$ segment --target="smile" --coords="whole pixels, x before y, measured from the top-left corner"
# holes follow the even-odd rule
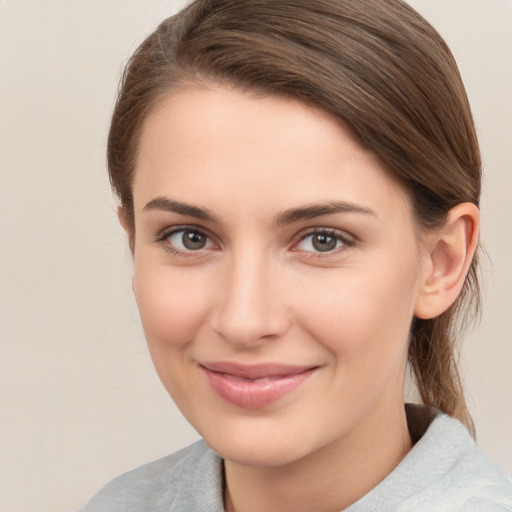
[[[213,390],[224,400],[238,407],[249,409],[256,409],[265,407],[277,401],[297,388],[317,370],[318,366],[291,366],[275,364],[267,364],[251,366],[245,366],[227,362],[216,362],[214,363],[204,363],[200,366]]]

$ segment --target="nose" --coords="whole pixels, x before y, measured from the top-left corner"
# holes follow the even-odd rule
[[[213,330],[226,341],[237,348],[252,349],[256,348],[283,335],[289,329],[289,315],[287,310],[282,281],[279,277],[279,268],[274,268],[263,258],[253,254],[241,257],[229,267],[223,277],[217,305],[212,318]]]

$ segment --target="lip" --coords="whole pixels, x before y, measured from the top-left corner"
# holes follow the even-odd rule
[[[242,365],[231,362],[206,362],[199,365],[213,390],[224,400],[238,407],[249,409],[259,409],[274,403],[297,388],[317,370],[319,366],[305,366],[285,365],[272,363],[253,365]]]

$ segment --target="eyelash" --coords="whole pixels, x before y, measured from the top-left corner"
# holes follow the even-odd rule
[[[321,251],[300,251],[300,249],[291,249],[297,252],[302,252],[308,256],[306,257],[317,258],[324,258],[335,255],[342,251],[349,249],[356,244],[356,240],[344,232],[331,228],[311,228],[308,232],[300,234],[297,241],[293,243],[293,248],[308,238],[314,235],[324,235],[330,237],[342,243],[341,247],[334,248],[333,250],[323,252]]]
[[[356,244],[356,240],[343,232],[332,228],[311,228],[308,232],[299,234],[293,242],[292,251],[307,254],[307,257],[318,258],[325,258],[344,250],[351,248]],[[212,239],[205,231],[194,226],[187,226],[185,225],[167,229],[155,236],[153,241],[158,244],[162,245],[164,249],[174,255],[182,257],[196,257],[200,253],[202,249],[185,251],[180,250],[173,246],[168,240],[172,236],[178,233],[184,233],[188,232],[204,236],[211,241]],[[293,248],[308,238],[314,235],[324,235],[333,238],[343,244],[341,246],[328,251],[303,251]]]
[[[201,249],[194,251],[193,250],[185,251],[180,250],[173,246],[168,240],[172,236],[178,233],[184,233],[188,232],[204,236],[209,240],[213,239],[205,231],[194,226],[189,226],[185,225],[183,226],[179,226],[165,230],[155,237],[153,241],[158,244],[163,246],[164,250],[174,255],[182,257],[196,257],[201,251]]]

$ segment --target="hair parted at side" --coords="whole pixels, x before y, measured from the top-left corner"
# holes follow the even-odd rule
[[[141,44],[126,66],[111,124],[108,143],[108,165],[112,186],[120,201],[132,232],[130,237],[133,248],[134,232],[132,187],[139,138],[146,116],[166,97],[183,85],[216,83],[258,93],[292,97],[328,110],[349,126],[367,148],[375,153],[409,192],[418,222],[428,230],[442,226],[449,209],[463,202],[478,204],[481,186],[481,161],[472,115],[456,64],[444,41],[431,25],[401,0],[196,0],[178,14],[167,19]],[[433,320],[415,320],[412,327],[409,360],[423,402],[459,419],[474,433],[472,421],[467,409],[457,368],[456,343],[458,328],[478,314],[480,298],[477,275],[477,258],[474,258],[461,295],[450,309]]]

